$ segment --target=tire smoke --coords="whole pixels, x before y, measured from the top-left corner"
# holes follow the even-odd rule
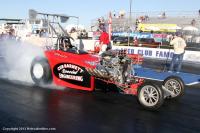
[[[21,43],[14,41],[6,41],[6,42],[1,44],[2,57],[4,65],[4,70],[3,77],[9,80],[21,81],[22,82],[33,83],[33,82],[30,75],[30,69],[32,60],[37,56],[44,56],[43,53],[44,53],[42,48],[34,45],[25,43]]]
[[[4,42],[0,42],[0,78],[6,79],[13,82],[26,85],[34,85],[34,83],[31,77],[30,71],[31,67],[31,64],[34,58],[38,56],[43,57],[44,57],[44,48],[40,46],[35,45],[30,43],[26,43],[13,41],[8,41]],[[62,90],[66,89],[66,87],[64,87],[58,86],[52,83],[53,84],[39,86],[42,87],[51,89]]]

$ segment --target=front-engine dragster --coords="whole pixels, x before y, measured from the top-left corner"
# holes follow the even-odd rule
[[[162,88],[155,84],[146,81],[145,79],[135,76],[134,67],[135,64],[141,64],[142,60],[143,60],[142,56],[133,54],[127,54],[126,51],[120,50],[111,50],[104,53],[100,56],[91,54],[81,50],[77,50],[74,46],[69,50],[64,50],[60,47],[63,40],[67,40],[70,44],[70,38],[65,36],[66,37],[58,37],[58,40],[55,49],[49,49],[44,52],[45,57],[36,57],[33,61],[31,67],[31,75],[34,82],[39,85],[44,84],[50,83],[52,82],[60,86],[64,86],[70,88],[91,91],[95,90],[96,80],[116,85],[119,89],[119,92],[124,94],[135,95],[138,97],[138,101],[146,108],[152,110],[158,109],[162,105],[165,98],[177,98],[183,95],[184,87],[182,80],[177,77],[168,77],[163,83]],[[106,86],[102,86],[102,88],[106,88]]]
[[[40,85],[52,83],[69,88],[90,91],[94,91],[96,87],[97,81],[105,82],[116,85],[120,93],[137,96],[140,104],[147,109],[154,110],[158,109],[163,103],[165,98],[178,98],[182,96],[184,91],[184,86],[183,82],[180,78],[173,76],[169,77],[165,79],[162,86],[160,87],[152,82],[148,82],[144,79],[135,75],[134,65],[142,63],[143,59],[142,55],[132,54],[127,54],[126,51],[120,50],[110,50],[102,54],[101,56],[89,53],[85,51],[77,49],[71,42],[71,37],[61,28],[64,34],[58,34],[51,24],[49,23],[52,32],[54,31],[55,35],[58,37],[53,39],[57,39],[56,43],[51,46],[48,46],[46,50],[44,50],[44,56],[38,56],[34,58],[31,64],[30,73],[33,80],[35,84]],[[100,88],[105,88],[108,86],[103,86]],[[61,27],[60,25],[57,27]]]

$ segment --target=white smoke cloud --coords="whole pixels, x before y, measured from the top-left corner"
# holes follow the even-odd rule
[[[44,52],[43,48],[38,46],[26,43],[21,43],[14,41],[8,41],[0,43],[1,60],[0,63],[4,63],[0,65],[5,67],[1,68],[0,77],[6,79],[11,80],[9,81],[17,82],[21,84],[32,85],[34,85],[34,81],[33,83],[30,72],[31,64],[31,63],[36,56],[44,57]],[[64,89],[63,87],[59,87],[53,84],[49,85],[42,86],[46,88],[47,87],[53,89]]]
[[[2,45],[1,47],[3,62],[5,67],[6,73],[5,71],[3,77],[8,79],[10,80],[23,81],[21,82],[33,83],[33,82],[30,75],[30,69],[32,60],[37,56],[44,56],[43,53],[44,53],[42,48],[34,45],[16,42],[14,41],[7,41],[0,44]]]

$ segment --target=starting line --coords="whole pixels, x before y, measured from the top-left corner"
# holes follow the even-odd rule
[[[200,75],[193,74],[189,73],[182,73],[184,72],[177,73],[161,72],[159,72],[155,70],[148,68],[141,67],[139,68],[135,68],[135,72],[137,77],[139,77],[147,79],[162,81],[166,79],[167,77],[172,76],[177,76],[179,77],[184,81],[185,85],[194,85],[200,83]]]

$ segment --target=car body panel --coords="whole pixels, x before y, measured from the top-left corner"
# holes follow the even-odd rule
[[[66,52],[59,50],[51,50],[45,52],[46,58],[47,58],[52,72],[53,78],[54,83],[61,86],[66,86],[66,87],[78,89],[92,91],[94,88],[94,80],[95,80],[93,76],[89,75],[85,68],[92,68],[96,67],[85,62],[98,62],[99,58],[96,56],[88,54],[78,54]]]

